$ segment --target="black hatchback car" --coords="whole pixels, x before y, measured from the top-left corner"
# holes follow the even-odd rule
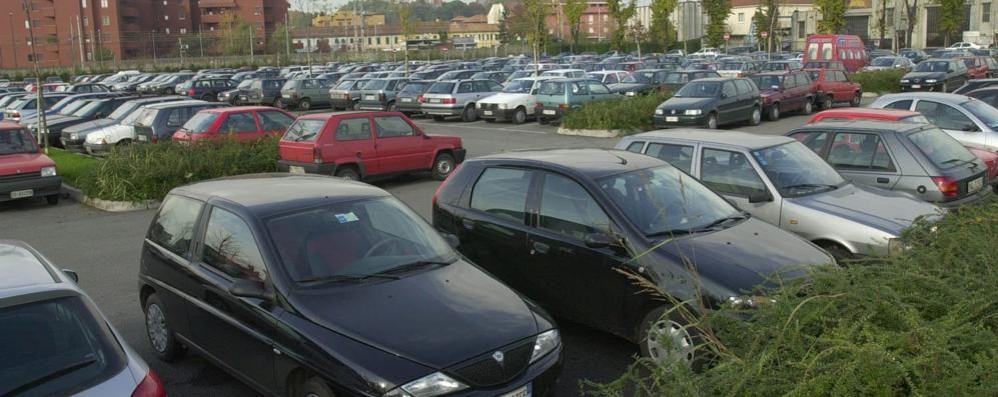
[[[746,78],[709,78],[692,81],[684,86],[670,98],[658,106],[653,117],[653,125],[659,128],[685,126],[698,126],[715,129],[721,125],[747,121],[750,125],[757,125],[761,122],[763,101],[759,90],[754,82]]]
[[[142,246],[139,288],[151,346],[160,359],[171,361],[187,346],[266,395],[322,397],[350,395],[397,397],[452,395],[469,396],[545,396],[553,386],[560,371],[562,346],[553,322],[545,312],[463,258],[417,214],[383,190],[362,183],[315,175],[265,174],[209,181],[174,189],[163,202]]]
[[[458,249],[472,261],[555,314],[604,330],[638,344],[643,355],[656,360],[691,356],[693,341],[680,316],[662,318],[669,304],[642,292],[643,288],[617,271],[625,269],[652,282],[680,301],[702,298],[710,310],[726,304],[754,304],[751,293],[777,272],[785,279],[801,276],[804,265],[835,263],[827,253],[805,240],[749,216],[682,171],[657,158],[623,151],[591,149],[563,149],[503,153],[467,160],[440,187],[433,201],[433,225],[441,232],[459,239]],[[681,350],[670,350],[661,343],[669,337]]]

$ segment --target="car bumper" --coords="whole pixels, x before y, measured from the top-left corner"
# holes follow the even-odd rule
[[[440,116],[458,116],[463,113],[464,107],[462,106],[448,106],[428,105],[424,103],[421,108],[422,112],[429,115]]]
[[[337,164],[333,163],[317,163],[299,162],[283,160],[278,160],[277,167],[279,172],[306,173],[310,174],[335,175]]]
[[[535,114],[538,119],[549,120],[559,120],[563,118],[566,113],[566,110],[561,108],[539,108],[535,110]]]
[[[33,194],[29,197],[41,197],[59,194],[61,186],[61,177],[57,176],[52,176],[48,177],[38,177],[30,179],[6,182],[0,182],[0,202],[15,200],[15,198],[11,198],[11,193],[31,190]],[[21,198],[30,198],[28,197],[18,197]]]
[[[557,384],[563,365],[562,353],[564,348],[560,347],[531,365],[520,376],[500,387],[471,389],[466,391],[453,394],[454,397],[492,397],[505,395],[520,390],[525,387],[529,389],[532,397],[542,397],[550,395]]]
[[[61,143],[66,150],[79,153],[87,153],[84,145],[85,140],[83,139],[72,140],[61,136],[60,141]]]
[[[927,84],[929,83],[913,84],[901,84],[901,92],[920,91],[941,91],[944,83],[938,82],[937,83]]]
[[[387,109],[387,105],[383,103],[375,101],[360,101],[357,105],[357,110],[378,111],[383,111]]]
[[[476,108],[476,111],[478,118],[487,119],[494,119],[499,121],[504,120],[511,120],[514,113],[515,113],[515,109],[492,109]]]
[[[410,102],[404,102],[400,100],[396,102],[396,109],[401,112],[412,113],[416,113],[421,112],[421,104],[414,99]]]
[[[656,128],[663,128],[687,126],[706,126],[708,117],[705,115],[690,116],[683,114],[679,114],[675,115],[657,115],[653,116],[653,126]]]
[[[87,153],[92,155],[105,154],[110,152],[115,145],[109,144],[100,144],[84,143],[84,148]]]
[[[944,209],[952,209],[963,206],[978,203],[989,201],[994,199],[996,195],[993,191],[993,188],[989,188],[993,184],[985,184],[979,191],[975,193],[956,200],[936,203],[935,204]]]

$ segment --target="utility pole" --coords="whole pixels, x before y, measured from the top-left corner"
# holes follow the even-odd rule
[[[178,48],[180,56],[182,67],[184,64],[184,47],[183,43],[182,38],[178,38]]]
[[[150,33],[151,35],[151,41],[152,49],[153,53],[154,63],[157,61],[156,40],[156,38],[155,31],[154,31]]]
[[[14,35],[14,25],[12,21],[13,15],[12,11],[8,13],[9,19],[9,24],[10,28],[11,40],[13,54],[14,64],[14,69],[19,68],[19,63],[17,53],[17,45],[18,41],[16,39]]]
[[[251,61],[251,63],[255,63],[254,45],[255,43],[255,31],[254,26],[252,23],[248,25],[250,29],[249,42],[250,48],[249,46]]]
[[[291,41],[289,25],[289,17],[287,12],[285,15],[285,34],[286,54],[288,58],[289,65],[291,64],[291,60],[290,43]]]
[[[203,36],[203,32],[202,27],[199,23],[199,32],[198,37],[200,56],[202,59],[202,63],[203,61],[204,55]]]
[[[82,32],[82,26],[80,20],[80,16],[77,14],[76,19],[77,31],[79,39],[79,45],[80,63],[85,66],[85,57],[84,40]]]
[[[29,0],[22,0],[22,4],[25,16],[28,26],[29,39],[31,43],[30,49],[31,53],[34,72],[36,80],[35,89],[36,87],[36,105],[38,117],[38,128],[37,132],[38,136],[39,144],[43,146],[46,156],[49,152],[49,136],[47,128],[45,111],[43,79],[38,67],[38,59],[35,50],[35,42],[33,34],[34,25],[31,21],[29,10]],[[41,139],[44,132],[44,140]]]

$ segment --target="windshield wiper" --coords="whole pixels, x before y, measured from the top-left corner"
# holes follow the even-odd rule
[[[454,262],[420,260],[404,264],[376,273],[379,275],[391,275],[397,273],[401,273],[429,266],[439,266],[441,267],[449,265]]]
[[[85,367],[96,362],[97,360],[93,354],[88,354],[87,356],[80,360],[36,378],[15,388],[10,390],[7,395],[17,395],[44,384],[50,381]]]
[[[797,185],[784,186],[783,189],[794,189],[817,188],[828,188],[829,190],[833,190],[838,189],[839,186],[835,185],[827,184],[795,184]]]
[[[970,160],[958,159],[954,158],[954,159],[947,160],[942,162],[944,164],[956,163],[965,164],[969,164],[973,165],[972,169],[977,167],[976,161],[975,163],[974,160]]]
[[[379,273],[374,273],[370,274],[344,274],[316,277],[298,280],[299,283],[308,283],[308,284],[329,282],[346,281],[362,281],[367,279],[376,278],[390,279],[395,280],[400,279],[400,277],[395,275]]]
[[[743,212],[736,215],[729,216],[720,218],[708,224],[701,227],[697,231],[711,230],[717,228],[721,225],[732,221],[748,219],[749,215]]]

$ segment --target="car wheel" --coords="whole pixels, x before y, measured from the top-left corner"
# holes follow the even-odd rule
[[[948,88],[948,84],[945,82],[944,82],[941,87],[941,92],[946,93],[950,92],[949,91]]]
[[[285,106],[283,101],[281,98],[277,98],[273,101],[272,106],[276,108],[281,108],[281,109],[285,108]]]
[[[348,180],[360,180],[360,176],[356,169],[350,167],[346,167],[340,169],[336,171],[335,176]]]
[[[512,122],[517,125],[522,124],[526,121],[526,112],[524,108],[520,107],[515,110],[513,115],[512,118]]]
[[[708,129],[717,129],[718,127],[718,119],[716,113],[710,113],[708,117],[707,123],[706,126]]]
[[[298,106],[297,106],[299,110],[304,111],[308,111],[312,108],[311,107],[310,99],[306,98],[304,98],[299,101]]]
[[[639,348],[641,356],[660,364],[670,363],[680,361],[696,367],[701,360],[695,354],[697,339],[695,330],[689,327],[687,322],[676,310],[666,315],[667,307],[661,307],[650,312],[642,322],[639,337]]]
[[[803,113],[804,115],[808,115],[812,114],[813,110],[813,100],[805,100],[805,101],[803,109]]]
[[[48,205],[57,205],[59,202],[60,198],[58,194],[54,194],[54,195],[45,196]]]
[[[831,109],[833,105],[833,102],[831,96],[827,96],[823,101],[821,107],[823,109]]]
[[[208,102],[213,102],[217,101],[217,99],[214,95],[210,94],[203,95],[201,99]]]
[[[164,306],[156,294],[152,294],[147,298],[144,310],[146,327],[148,340],[156,355],[161,361],[170,362],[178,358],[183,352],[182,348],[169,325],[165,312]]]
[[[542,125],[546,125],[549,124],[549,120],[547,118],[538,116],[540,117],[537,118],[538,124]]]
[[[462,121],[469,122],[473,122],[477,120],[477,114],[474,109],[474,105],[470,105],[466,107],[462,113]]]
[[[433,115],[432,118],[434,121],[441,122],[445,120],[445,116],[439,115]]]
[[[174,95],[175,93],[174,89],[170,88],[167,88],[164,93],[167,95]]]
[[[432,174],[435,179],[440,180],[446,179],[453,171],[455,167],[455,161],[452,155],[445,153],[441,153],[436,158],[433,164]]]
[[[761,110],[759,107],[755,107],[752,112],[752,113],[751,117],[749,121],[750,125],[755,126],[761,124],[762,114],[761,115]]]
[[[779,104],[775,103],[771,106],[770,110],[767,115],[767,119],[770,121],[775,121],[779,120],[780,115]]]
[[[487,123],[495,123],[496,121],[496,119],[492,118],[481,118]]]
[[[843,265],[842,262],[851,260],[856,258],[850,251],[849,252],[846,248],[834,243],[827,243],[823,244],[817,244],[826,251],[841,265]]]
[[[397,109],[395,103],[396,102],[389,102],[386,107],[387,109],[387,111],[397,111]]]
[[[310,377],[298,387],[298,393],[293,397],[335,397],[335,395],[328,385],[318,377]]]
[[[359,103],[359,101],[353,101],[350,106],[349,109],[349,110],[353,111],[360,110],[358,109]]]
[[[856,107],[860,106],[862,99],[862,93],[858,91],[850,102],[850,106],[852,107]]]

